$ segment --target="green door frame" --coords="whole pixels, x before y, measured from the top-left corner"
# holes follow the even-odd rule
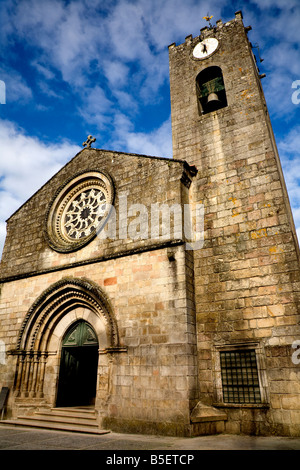
[[[66,333],[63,340],[62,345],[58,385],[56,407],[79,406],[89,406],[94,404],[96,393],[96,386],[98,359],[98,348],[99,350],[98,340],[95,332],[91,325],[84,320],[80,320],[71,326]]]

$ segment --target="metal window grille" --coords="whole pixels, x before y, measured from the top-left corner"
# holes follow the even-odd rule
[[[223,390],[223,399],[224,403],[261,403],[261,398],[257,366],[255,350],[252,350],[244,350],[226,351],[220,352],[222,382]]]

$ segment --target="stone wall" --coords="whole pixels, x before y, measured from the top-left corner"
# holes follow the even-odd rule
[[[76,156],[9,218],[7,222],[7,234],[0,269],[0,278],[2,279],[45,272],[62,267],[90,261],[92,259],[105,259],[116,254],[142,249],[163,240],[151,240],[151,204],[166,204],[171,207],[175,204],[181,204],[183,195],[181,177],[186,173],[190,179],[189,167],[186,163],[169,159],[150,157],[93,149],[85,149]],[[97,237],[86,246],[76,252],[68,253],[58,253],[49,247],[45,233],[47,222],[46,217],[51,202],[63,184],[68,180],[83,172],[94,170],[107,172],[113,180],[115,195],[114,205],[116,212],[116,228],[115,237],[102,239]],[[149,228],[148,237],[134,240],[133,237],[120,237],[119,230],[119,210],[121,202],[127,205],[127,213],[134,204],[142,204],[147,208]],[[134,210],[128,217],[126,230],[130,227],[130,223],[140,215]],[[164,238],[164,242],[174,238],[174,230],[171,224],[170,237]]]
[[[7,355],[5,364],[0,364],[1,386],[9,386],[11,390],[8,413],[15,416],[20,412],[29,414],[41,406],[55,406],[58,380],[62,339],[68,327],[80,318],[90,322],[98,335],[100,348],[96,405],[101,423],[112,429],[186,434],[189,430],[189,412],[196,404],[198,395],[193,274],[193,256],[185,248],[183,237],[176,238],[179,221],[171,217],[169,235],[156,239],[151,238],[152,220],[151,208],[154,203],[171,208],[189,201],[188,192],[194,173],[185,162],[92,149],[85,149],[76,156],[8,219],[6,240],[1,266],[1,277],[0,340],[4,342]],[[85,247],[71,253],[60,253],[49,247],[45,233],[47,212],[51,202],[63,184],[81,172],[93,170],[102,171],[112,176],[115,194],[114,205],[117,217],[115,238],[97,236]],[[42,312],[36,313],[32,306],[62,280],[86,280],[98,286],[109,300],[117,324],[119,341],[117,349],[106,340],[101,344],[106,319],[97,318],[92,307],[74,300],[74,307],[60,319],[59,309],[47,317]],[[139,213],[128,213],[133,204],[143,204],[148,214],[148,238],[119,237],[119,208],[124,195],[127,203],[127,228]],[[28,332],[30,315],[40,322],[42,331],[47,320],[52,335],[46,340],[41,339],[32,350],[23,351],[17,344],[21,331]],[[42,375],[44,360],[46,364],[44,378]],[[55,297],[49,303],[57,304]]]
[[[0,319],[1,338],[5,343],[7,352],[14,349],[22,322],[34,301],[46,290],[61,279],[92,279],[105,293],[111,304],[117,323],[121,349],[115,352],[111,349],[105,350],[106,344],[100,344],[96,406],[103,425],[118,430],[146,432],[185,433],[189,427],[189,414],[197,399],[197,367],[195,351],[195,315],[193,302],[187,292],[191,291],[191,262],[183,246],[172,247],[172,261],[169,260],[169,252],[166,248],[80,267],[9,282],[3,285],[1,300],[2,304]],[[42,400],[32,397],[29,392],[17,397],[10,393],[9,409],[16,413],[21,410],[29,412],[39,406],[55,406],[56,390],[58,378],[61,341],[68,326],[80,318],[87,319],[97,331],[97,324],[92,318],[92,313],[85,308],[77,306],[66,314],[54,330],[48,351]],[[8,355],[6,364],[1,364],[1,385],[13,387],[16,357]]]
[[[211,405],[227,413],[225,429],[221,418],[215,428],[235,433],[300,435],[299,365],[292,359],[294,342],[300,338],[299,315],[300,274],[298,245],[283,177],[260,81],[241,15],[237,13],[235,19],[225,24],[219,21],[215,30],[204,29],[201,36],[215,35],[219,40],[219,50],[205,61],[191,59],[192,49],[200,39],[188,36],[184,44],[170,46],[170,72],[174,160],[170,160],[94,149],[84,149],[9,218],[1,268],[0,346],[5,345],[7,356],[1,356],[0,367],[1,386],[15,387],[14,380],[25,380],[16,397],[12,391],[9,398],[9,412],[17,413],[21,408],[29,413],[38,407],[55,405],[62,338],[72,322],[81,318],[90,322],[99,337],[99,357],[96,405],[102,425],[120,431],[156,432],[185,435],[214,428],[209,421],[201,422],[202,411],[215,419],[218,413]],[[80,172],[93,170],[104,171],[112,177],[115,190],[115,207],[118,214],[122,195],[126,195],[128,207],[141,202],[150,214],[152,204],[204,204],[204,246],[196,251],[187,251],[183,237],[175,237],[173,226],[167,239],[120,239],[118,222],[115,239],[96,237],[82,249],[68,253],[60,253],[50,248],[44,233],[49,205],[63,183]],[[42,310],[35,314],[37,323],[46,334],[40,338],[46,373],[34,386],[37,373],[32,361],[41,359],[25,350],[25,374],[15,376],[18,358],[24,353],[16,346],[20,332],[27,335],[33,304],[60,281],[72,283],[77,280],[84,299],[85,281],[97,286],[108,301],[118,332],[118,343],[109,340],[105,315],[98,314],[97,305],[76,299],[64,310],[51,310],[47,320]],[[258,362],[261,402],[256,404],[228,404],[223,401],[220,352],[254,348]],[[195,82],[197,74],[210,64],[222,67],[228,106],[206,115],[199,114]]]
[[[226,431],[231,432],[300,434],[299,366],[292,363],[292,343],[300,338],[299,315],[300,272],[299,267],[299,249],[281,168],[259,77],[240,12],[235,19],[225,24],[218,22],[215,30],[204,28],[202,37],[216,37],[219,41],[219,50],[204,61],[194,60],[191,56],[193,48],[199,39],[188,36],[184,44],[169,46],[173,142],[174,158],[183,158],[198,168],[198,174],[194,186],[194,198],[205,205],[205,242],[203,248],[195,253],[195,283],[200,397],[203,402],[220,406],[220,399],[215,395],[219,385],[219,372],[216,367],[214,349],[220,347],[254,344],[264,360],[262,379],[267,407],[225,406],[228,417]],[[221,66],[227,96],[228,106],[211,113],[199,115],[196,92],[196,77],[201,70],[212,65]]]

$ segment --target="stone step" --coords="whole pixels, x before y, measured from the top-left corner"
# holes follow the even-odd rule
[[[35,412],[34,417],[38,417],[42,419],[54,421],[63,421],[75,423],[80,421],[80,423],[84,424],[88,424],[92,422],[96,422],[96,415],[94,410],[67,409],[59,408],[48,409],[42,410]]]
[[[50,430],[58,430],[63,431],[83,433],[96,434],[106,434],[110,432],[109,430],[104,430],[97,427],[86,426],[82,425],[76,425],[61,423],[50,422],[35,420],[30,420],[29,418],[23,419],[17,419],[5,420],[1,420],[0,423],[2,425],[6,425],[21,426],[35,428],[42,428]]]
[[[95,410],[91,409],[69,408],[53,408],[41,410],[30,416],[20,416],[16,419],[6,420],[1,421],[1,424],[8,424],[16,426],[26,426],[38,428],[61,430],[73,432],[78,432],[98,434],[105,434],[111,431],[100,429],[96,417]]]

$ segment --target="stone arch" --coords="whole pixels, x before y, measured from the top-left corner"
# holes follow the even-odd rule
[[[205,114],[218,110],[227,106],[227,99],[222,70],[219,66],[210,66],[205,68],[197,75],[196,80],[196,89],[199,113],[200,115]]]
[[[53,334],[59,330],[67,317],[72,311],[80,309],[84,312],[89,312],[94,318],[98,318],[105,330],[105,348],[109,351],[120,351],[119,338],[117,324],[110,301],[103,290],[94,282],[85,278],[71,278],[67,277],[53,284],[42,293],[32,305],[24,319],[18,336],[16,348],[14,352],[18,357],[15,384],[16,396],[43,397],[43,389],[46,364],[48,355],[54,353],[49,348]]]
[[[97,332],[89,322],[82,318],[77,318],[67,329],[61,339],[60,355],[58,373],[53,375],[57,385],[55,388],[55,400],[56,406],[87,406],[95,403],[97,394],[97,383],[99,356],[99,340]],[[50,398],[51,383],[45,383],[45,388],[47,388],[48,396]],[[45,381],[50,379],[51,375],[46,372],[45,377]],[[52,366],[49,370],[53,370]]]
[[[17,349],[31,351],[43,349],[47,347],[51,333],[60,319],[69,311],[77,307],[84,307],[90,309],[97,315],[103,318],[106,324],[108,338],[110,347],[119,347],[119,341],[117,325],[110,302],[104,292],[97,284],[90,280],[83,278],[65,278],[55,283],[43,292],[33,304],[26,315],[19,333],[17,344]]]
[[[106,350],[111,348],[110,338],[107,332],[107,326],[103,317],[95,314],[90,308],[76,307],[65,315],[59,318],[54,322],[52,323],[51,334],[47,335],[47,350],[50,352],[59,351],[62,345],[63,339],[68,329],[74,324],[80,320],[83,320],[90,324],[97,334],[100,350]]]

